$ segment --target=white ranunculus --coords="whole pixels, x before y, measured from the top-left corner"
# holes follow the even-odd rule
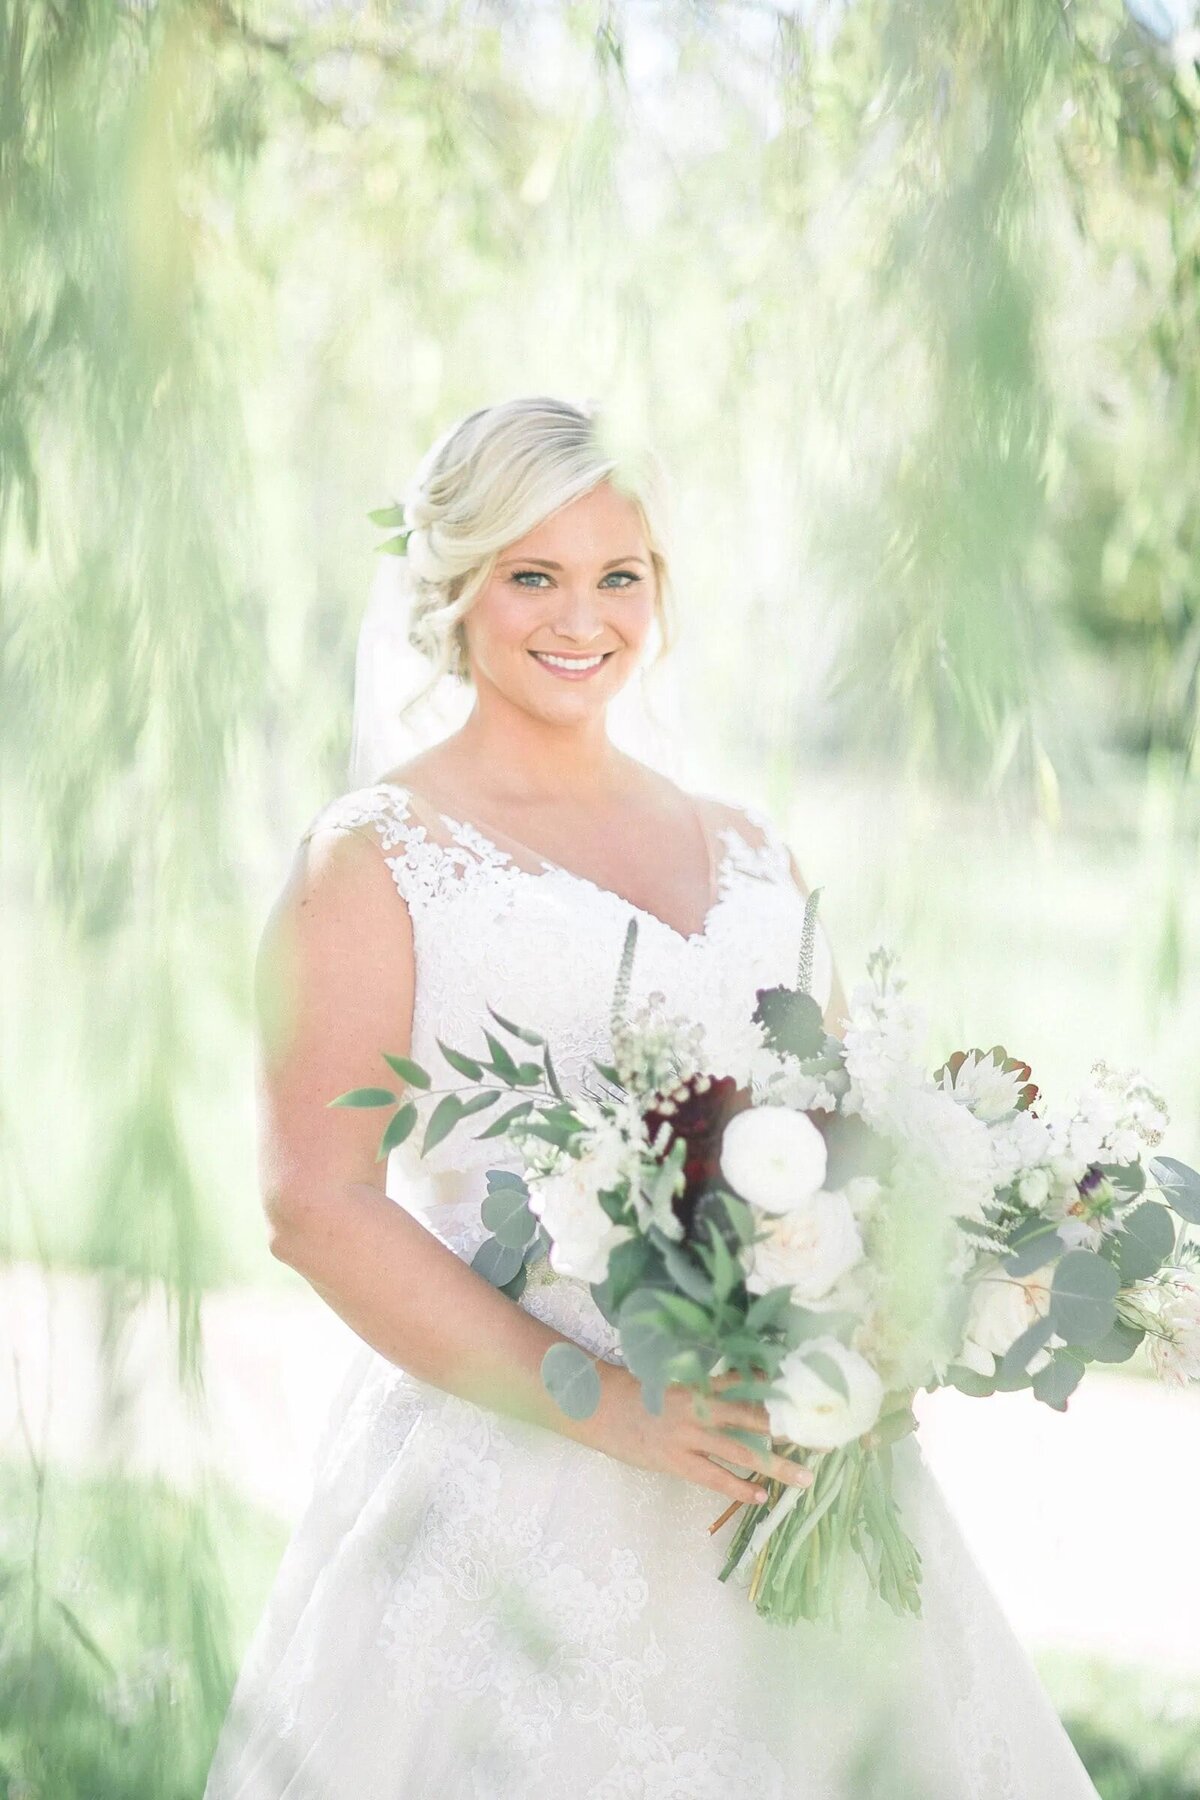
[[[1166,1335],[1153,1334],[1147,1339],[1148,1354],[1153,1369],[1159,1377],[1181,1387],[1200,1379],[1200,1269],[1190,1265],[1173,1265],[1164,1270],[1160,1279],[1152,1287],[1151,1296],[1158,1323]]]
[[[779,1286],[791,1286],[798,1302],[820,1299],[863,1255],[863,1243],[853,1211],[845,1192],[820,1190],[789,1211],[772,1218],[764,1233],[749,1249],[746,1287],[757,1294]]]
[[[826,1170],[826,1142],[820,1131],[804,1114],[784,1106],[762,1105],[737,1112],[725,1127],[722,1138],[721,1171],[736,1193],[748,1202],[770,1213],[784,1213],[808,1199],[822,1184]]]
[[[973,1287],[959,1362],[983,1376],[993,1376],[1000,1359],[1011,1347],[1024,1330],[1049,1312],[1052,1269],[1043,1268],[1021,1278],[1004,1275],[982,1277]],[[1026,1367],[1032,1374],[1051,1360],[1048,1350],[1042,1348],[1030,1359]]]
[[[776,1381],[783,1391],[781,1397],[765,1401],[772,1433],[805,1448],[828,1450],[846,1444],[870,1429],[878,1419],[885,1391],[879,1375],[865,1358],[830,1335],[808,1341],[785,1356]],[[838,1366],[845,1378],[849,1399],[830,1386],[804,1358],[814,1350],[827,1356]]]
[[[572,1160],[559,1171],[531,1182],[529,1208],[544,1226],[552,1241],[547,1260],[557,1273],[595,1284],[606,1278],[611,1250],[632,1235],[629,1227],[613,1224],[597,1198],[611,1171],[603,1159],[595,1160],[588,1156]]]

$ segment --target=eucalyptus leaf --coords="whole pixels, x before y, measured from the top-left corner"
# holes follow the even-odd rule
[[[523,1261],[520,1249],[501,1243],[498,1238],[491,1236],[484,1240],[472,1258],[471,1266],[494,1286],[502,1288],[514,1278]]]
[[[1091,1251],[1079,1249],[1067,1252],[1059,1262],[1052,1279],[1050,1314],[1055,1331],[1069,1344],[1087,1344],[1105,1336],[1116,1321],[1114,1301],[1120,1287],[1120,1278],[1111,1264]]]
[[[1127,1285],[1155,1274],[1174,1250],[1176,1232],[1175,1219],[1167,1206],[1152,1201],[1140,1203],[1123,1214],[1121,1231],[1116,1235],[1116,1264],[1123,1284]]]
[[[1004,1262],[1004,1271],[1015,1278],[1020,1278],[1039,1269],[1062,1252],[1063,1244],[1056,1229],[1052,1227],[1038,1229],[1016,1241]]]
[[[1177,1214],[1192,1224],[1200,1224],[1200,1172],[1172,1157],[1165,1156],[1152,1159],[1149,1165],[1149,1174],[1159,1186],[1169,1204]]]
[[[503,1284],[500,1290],[514,1300],[518,1300],[526,1287],[528,1276],[527,1266],[524,1259],[511,1280]]]
[[[1028,1364],[1038,1351],[1043,1349],[1054,1332],[1054,1326],[1047,1315],[1035,1320],[1021,1332],[1000,1360],[996,1375],[1006,1379],[1028,1373]]]
[[[1056,1350],[1049,1364],[1034,1375],[1032,1385],[1035,1397],[1057,1410],[1065,1411],[1067,1399],[1077,1386],[1085,1371],[1083,1359],[1067,1350]]]
[[[522,1250],[528,1245],[537,1228],[537,1222],[520,1190],[502,1187],[491,1190],[482,1203],[481,1220],[502,1244]]]
[[[601,1395],[600,1376],[594,1360],[576,1344],[556,1343],[549,1347],[542,1358],[541,1371],[545,1387],[562,1411],[573,1419],[581,1420],[592,1416],[598,1407]]]
[[[1109,1333],[1099,1340],[1085,1347],[1088,1359],[1108,1363],[1126,1362],[1134,1353],[1145,1337],[1145,1328],[1134,1327],[1118,1317]]]
[[[501,1189],[514,1189],[527,1198],[529,1191],[526,1181],[519,1173],[505,1169],[491,1168],[484,1172],[488,1193]]]
[[[966,1395],[973,1397],[987,1397],[993,1395],[996,1386],[994,1376],[986,1376],[963,1365],[952,1365],[946,1370],[945,1382]]]

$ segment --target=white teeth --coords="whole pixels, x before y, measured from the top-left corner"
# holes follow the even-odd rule
[[[595,667],[604,659],[602,655],[587,658],[571,657],[557,657],[548,653],[532,652],[538,659],[552,666],[569,670],[578,670]]]

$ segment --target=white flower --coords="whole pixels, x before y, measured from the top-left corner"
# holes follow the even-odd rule
[[[557,1273],[595,1284],[605,1279],[611,1249],[632,1235],[629,1227],[616,1225],[605,1212],[598,1197],[602,1192],[621,1191],[638,1169],[639,1143],[631,1140],[621,1121],[608,1118],[595,1103],[580,1098],[574,1102],[577,1114],[590,1126],[582,1141],[582,1154],[562,1159],[550,1172],[529,1177],[530,1210],[540,1219],[552,1241],[547,1260]],[[623,1122],[625,1126],[640,1124],[630,1112]]]
[[[800,1204],[821,1187],[826,1171],[826,1144],[821,1132],[805,1115],[782,1106],[766,1105],[744,1109],[727,1122],[722,1137],[721,1170],[736,1194],[765,1211],[781,1214]]]
[[[1200,1378],[1200,1268],[1176,1264],[1166,1269],[1147,1297],[1152,1301],[1156,1324],[1166,1335],[1147,1334],[1148,1359],[1157,1376],[1180,1386]]]
[[[746,1286],[752,1292],[763,1293],[775,1287],[792,1286],[795,1298],[802,1303],[822,1298],[863,1255],[863,1242],[846,1193],[821,1189],[798,1206],[772,1219],[765,1233],[747,1252]]]
[[[799,1446],[819,1450],[834,1449],[862,1435],[877,1422],[884,1395],[884,1386],[878,1374],[866,1359],[830,1335],[809,1340],[792,1351],[783,1360],[776,1383],[782,1390],[781,1397],[765,1401],[773,1435],[784,1437]],[[850,1398],[845,1398],[806,1362],[806,1355],[817,1351],[835,1363],[844,1377]]]
[[[902,985],[878,986],[864,982],[853,989],[844,1041],[844,1067],[851,1080],[844,1110],[859,1113],[872,1125],[885,1119],[896,1096],[926,1080],[921,1051],[927,1028],[926,1014],[903,994]]]
[[[1049,1313],[1052,1269],[1043,1268],[1020,1278],[1001,1273],[983,1276],[973,1287],[959,1362],[986,1377],[994,1374],[999,1361],[1026,1328]],[[1027,1363],[1028,1372],[1035,1372],[1051,1360],[1047,1350],[1041,1348]]]
[[[1049,1198],[1052,1184],[1052,1174],[1046,1167],[1035,1167],[1025,1171],[1019,1176],[1017,1184],[1021,1201],[1033,1210],[1037,1210],[1044,1206]]]

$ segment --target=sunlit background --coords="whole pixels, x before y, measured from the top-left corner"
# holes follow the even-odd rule
[[[296,1515],[351,1333],[267,1247],[256,1189],[250,987],[254,944],[302,829],[346,780],[354,646],[379,539],[365,515],[398,494],[430,440],[466,411],[522,391],[597,397],[658,447],[675,485],[675,582],[683,628],[672,685],[692,784],[771,809],[812,885],[848,985],[875,943],[891,943],[931,1010],[931,1050],[1003,1042],[1063,1099],[1098,1057],[1143,1067],[1170,1102],[1172,1153],[1200,1162],[1200,507],[1200,28],[1184,0],[898,0],[392,5],[314,0],[0,0],[0,892],[3,896],[0,1100],[0,1789],[13,1800],[167,1800],[198,1795],[238,1662]],[[927,1455],[1107,1800],[1200,1795],[1200,1566],[1191,1536],[1200,1472],[1200,1396],[1153,1385],[1138,1356],[1119,1370],[1094,1369],[1064,1416],[1020,1395],[931,1397]]]

